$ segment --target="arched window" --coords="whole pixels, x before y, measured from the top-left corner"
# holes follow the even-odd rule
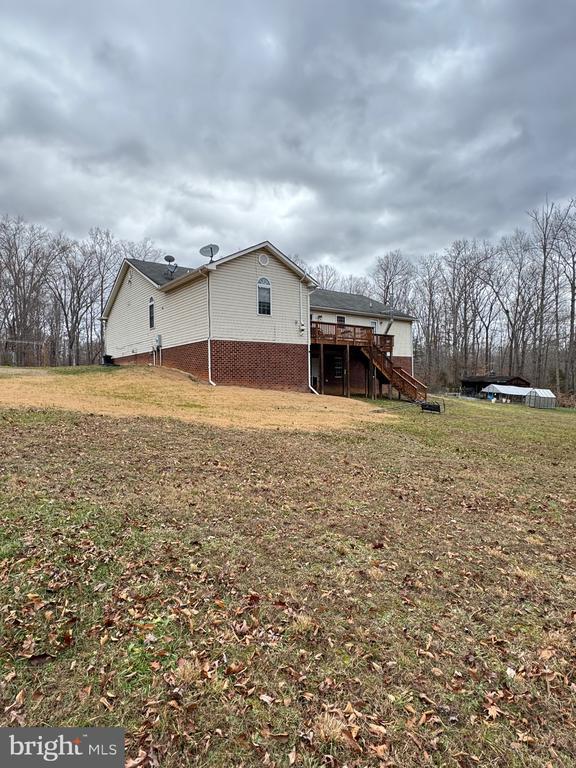
[[[149,328],[152,329],[155,327],[154,303],[154,299],[152,296],[149,300]]]
[[[257,287],[257,292],[258,314],[261,315],[271,315],[271,283],[267,278],[262,277],[258,280]]]

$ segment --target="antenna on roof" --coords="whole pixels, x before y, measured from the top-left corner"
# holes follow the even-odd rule
[[[219,251],[219,246],[215,244],[209,244],[204,246],[199,250],[200,254],[206,258],[209,258],[209,263],[212,263],[214,257]]]
[[[170,255],[171,254],[166,254],[164,259],[168,266],[167,269],[170,277],[172,277],[177,267],[174,256]]]

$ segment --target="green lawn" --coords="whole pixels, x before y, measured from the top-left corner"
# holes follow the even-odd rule
[[[576,413],[565,411],[535,411],[521,407],[447,401],[447,412],[439,416],[402,403],[376,403],[396,417],[350,432],[244,431],[158,419],[122,419],[56,411],[0,410],[0,689],[2,725],[119,725],[126,728],[129,756],[142,766],[401,766],[568,766],[576,764],[576,545]]]

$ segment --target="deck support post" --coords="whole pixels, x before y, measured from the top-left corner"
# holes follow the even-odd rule
[[[373,364],[372,360],[369,361],[368,378],[368,397],[373,400],[375,399],[374,380],[374,375],[375,367]]]
[[[320,359],[319,363],[320,387],[320,394],[324,395],[324,344],[320,342]]]
[[[350,383],[350,346],[348,343],[346,346],[346,397],[350,397],[351,390]]]
[[[366,383],[365,394],[368,399],[371,399],[371,378],[372,364],[370,359],[368,363],[367,379]]]

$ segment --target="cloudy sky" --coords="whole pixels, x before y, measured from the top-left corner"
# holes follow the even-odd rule
[[[249,0],[0,0],[0,209],[82,237],[95,224],[128,239],[152,238],[184,264],[198,264],[197,248],[212,240],[227,253],[265,239],[311,262],[330,261],[349,271],[361,271],[376,255],[397,247],[412,255],[440,249],[457,237],[493,237],[525,222],[525,211],[545,198],[560,199],[576,194],[576,3],[572,0]]]

